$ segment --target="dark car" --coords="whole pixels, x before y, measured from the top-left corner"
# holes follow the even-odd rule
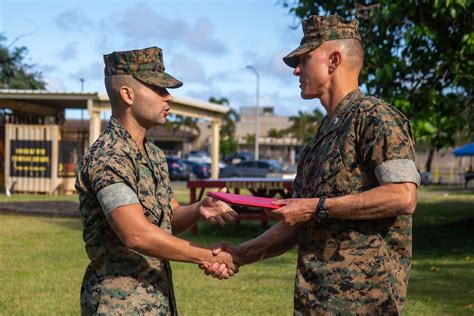
[[[222,169],[219,176],[223,178],[228,177],[266,177],[270,173],[285,173],[285,172],[282,166],[278,161],[274,160],[252,160],[248,161],[244,161],[236,165],[229,165]]]
[[[167,157],[166,160],[167,160],[169,176],[171,180],[188,180],[190,177],[192,173],[191,167],[185,163],[182,159],[171,157]]]
[[[210,164],[197,162],[195,161],[183,160],[184,163],[191,167],[192,173],[189,178],[194,178],[205,179],[210,178],[211,174],[211,171]]]
[[[237,164],[244,161],[254,160],[255,159],[254,154],[249,152],[243,151],[241,151],[233,154],[225,158],[225,162],[229,164]]]

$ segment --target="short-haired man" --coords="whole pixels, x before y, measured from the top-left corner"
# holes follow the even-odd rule
[[[237,268],[230,254],[224,253],[220,256],[213,256],[210,250],[173,236],[195,224],[202,217],[221,224],[234,218],[237,214],[225,203],[209,198],[189,206],[180,206],[174,197],[170,186],[166,160],[163,152],[144,137],[147,130],[154,126],[164,124],[169,113],[172,97],[166,88],[179,88],[182,83],[164,71],[161,48],[151,47],[146,49],[116,52],[104,56],[105,66],[105,84],[112,108],[112,116],[109,124],[81,161],[76,184],[80,199],[80,210],[83,222],[83,236],[88,257],[91,261],[85,273],[81,289],[81,313],[85,315],[98,314],[120,315],[129,314],[173,315],[177,314],[169,260],[200,264],[214,262],[219,263],[220,276],[226,278],[236,272]]]
[[[310,315],[317,314],[364,314],[375,315],[400,313],[405,302],[411,255],[411,216],[416,206],[416,188],[421,181],[414,162],[413,142],[408,120],[397,110],[382,100],[364,95],[358,88],[358,78],[363,62],[363,50],[357,20],[348,21],[335,16],[313,16],[302,21],[304,36],[299,47],[283,58],[284,62],[294,69],[294,73],[299,79],[302,99],[318,98],[328,113],[313,139],[304,149],[298,164],[297,174],[293,184],[294,198],[277,202],[283,206],[271,212],[282,220],[260,236],[233,249],[245,264],[280,254],[298,244],[298,258],[294,300],[294,314]],[[211,266],[206,273],[213,273]],[[229,251],[230,247],[221,246]]]

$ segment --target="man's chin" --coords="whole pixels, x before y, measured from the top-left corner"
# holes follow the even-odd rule
[[[304,94],[306,93],[301,92],[300,94],[302,98],[303,99],[307,100],[309,99],[313,99],[314,97],[315,96]]]
[[[165,118],[161,119],[157,122],[157,125],[165,125],[167,121],[167,119]]]

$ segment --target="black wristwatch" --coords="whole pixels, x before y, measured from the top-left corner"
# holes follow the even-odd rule
[[[321,196],[319,199],[316,209],[316,216],[320,219],[327,219],[329,215],[329,213],[326,207],[325,206],[326,196]]]

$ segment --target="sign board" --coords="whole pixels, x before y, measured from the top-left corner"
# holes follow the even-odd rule
[[[51,178],[52,147],[52,141],[20,140],[10,140],[10,176],[15,177],[46,178]]]

